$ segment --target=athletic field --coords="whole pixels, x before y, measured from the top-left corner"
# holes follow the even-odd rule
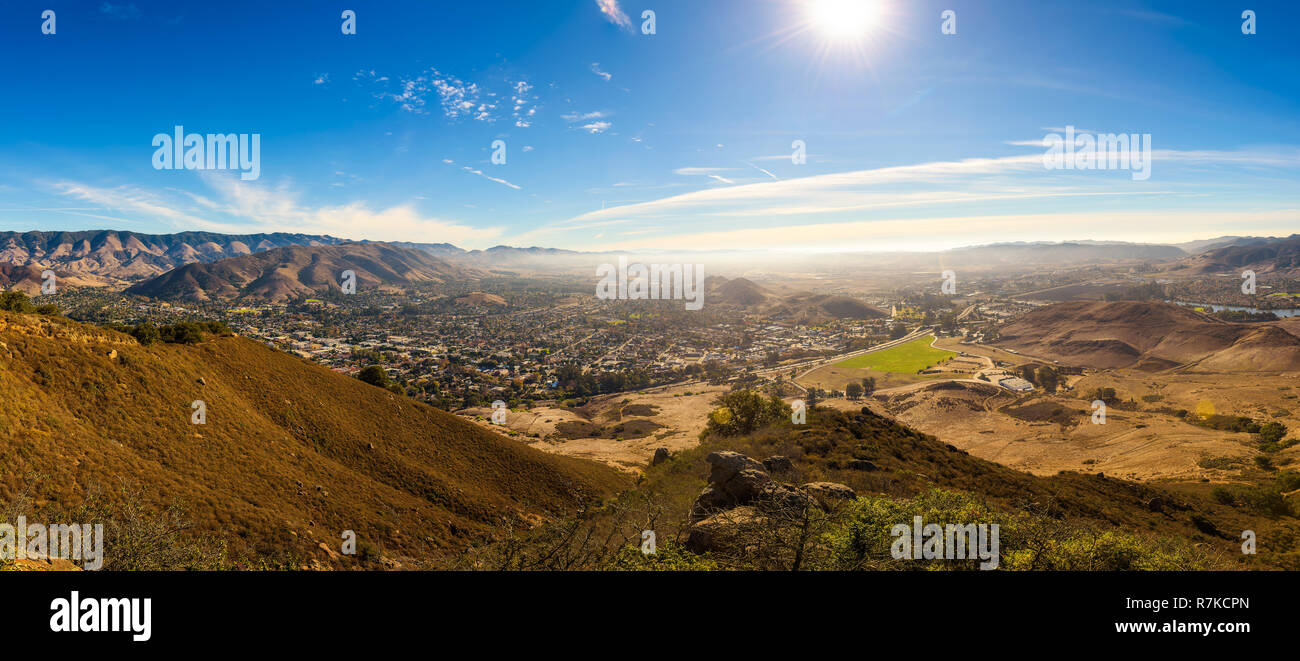
[[[836,363],[837,367],[864,369],[886,372],[912,374],[936,364],[942,360],[957,355],[953,352],[929,347],[934,338],[930,336],[924,336],[901,345],[887,349],[858,356]]]

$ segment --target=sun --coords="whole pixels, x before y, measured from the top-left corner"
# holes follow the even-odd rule
[[[810,25],[829,40],[840,42],[861,39],[874,29],[879,22],[881,15],[881,6],[879,0],[808,0],[806,8]]]

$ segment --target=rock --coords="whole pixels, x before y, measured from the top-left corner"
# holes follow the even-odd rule
[[[870,461],[864,460],[853,460],[848,463],[848,468],[852,470],[866,471],[870,472],[880,470],[879,467]]]
[[[206,380],[202,377],[201,377],[197,379],[197,383],[202,386],[206,386]]]
[[[811,507],[820,505],[810,494],[792,485],[782,483],[772,482],[765,486],[760,497],[753,502],[761,512],[775,514],[779,513],[786,517],[793,516],[800,517]]]
[[[764,525],[765,519],[759,515],[755,507],[741,506],[711,516],[694,524],[689,531],[685,546],[694,553],[702,553],[735,547],[743,543],[746,533]]]
[[[857,500],[856,492],[851,488],[840,483],[824,482],[805,483],[801,488],[807,494],[824,510],[828,511],[848,500]]]
[[[745,455],[729,451],[721,451],[708,454],[705,459],[711,466],[709,484],[697,498],[691,509],[691,519],[698,521],[719,511],[749,504],[763,493],[764,488],[773,482],[760,463]]]
[[[693,503],[690,513],[690,517],[693,522],[699,521],[709,517],[719,512],[735,506],[735,502],[729,495],[710,486],[706,486]]]
[[[731,496],[737,504],[747,504],[760,496],[772,481],[766,471],[747,468],[732,476],[730,479],[716,487]]]
[[[791,460],[787,457],[780,455],[776,455],[763,460],[762,464],[768,472],[785,472],[794,470],[794,466]]]
[[[650,463],[653,466],[661,464],[669,459],[669,452],[667,448],[660,447],[656,449]]]
[[[323,542],[318,544],[318,548],[324,552],[330,560],[336,560],[340,559],[341,555]]]
[[[116,360],[118,356],[118,352],[114,349],[115,350],[110,350],[110,351],[107,356],[110,360]]]
[[[708,480],[710,484],[717,484],[726,482],[742,470],[749,469],[764,472],[762,464],[743,454],[732,451],[719,451],[710,453],[705,459],[712,467]]]
[[[764,486],[771,482],[771,478],[760,463],[749,457],[735,452],[723,451],[708,454],[705,459],[712,467],[709,478],[709,483],[711,487],[728,495],[739,505],[747,504],[760,494]]]

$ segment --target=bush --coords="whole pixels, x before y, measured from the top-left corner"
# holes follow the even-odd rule
[[[159,329],[153,325],[146,322],[135,326],[129,333],[142,345],[149,345],[160,340],[161,336]]]
[[[380,365],[371,365],[364,368],[357,374],[357,378],[362,381],[381,388],[388,388],[391,382],[385,370]]]
[[[1234,494],[1228,489],[1221,487],[1216,487],[1211,492],[1211,497],[1218,503],[1231,506],[1236,504],[1236,500]]]
[[[1023,511],[1009,514],[991,510],[979,499],[966,493],[932,489],[913,499],[902,500],[874,497],[860,497],[850,505],[847,523],[829,535],[827,541],[831,548],[831,568],[877,570],[927,569],[933,570],[978,569],[981,560],[928,560],[894,559],[890,549],[894,541],[893,526],[902,523],[910,526],[917,515],[927,525],[999,524],[1000,569],[1009,570],[1075,570],[1098,571],[1131,570],[1183,570],[1205,568],[1206,559],[1186,543],[1151,539],[1120,531],[1099,531],[1084,524],[1068,522],[1041,512]]]
[[[0,310],[22,313],[32,313],[35,309],[24,292],[17,290],[10,290],[0,293]]]

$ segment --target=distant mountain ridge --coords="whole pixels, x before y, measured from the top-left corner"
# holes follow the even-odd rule
[[[1188,258],[1178,264],[1177,268],[1197,273],[1216,273],[1237,272],[1248,269],[1256,272],[1294,277],[1300,275],[1300,233],[1284,238],[1242,242],[1206,251]]]
[[[341,290],[341,274],[345,271],[355,272],[357,290],[386,285],[411,285],[425,283],[439,283],[476,277],[478,272],[448,262],[417,249],[381,243],[348,243],[331,246],[285,246],[260,253],[229,258],[210,263],[193,263],[128,288],[125,293],[176,301],[194,301],[248,299],[281,302],[302,296]]]
[[[83,276],[85,284],[112,284],[152,277],[190,263],[209,263],[228,257],[252,254],[279,247],[295,245],[317,246],[344,243],[343,239],[328,236],[291,233],[262,233],[237,235],[198,231],[169,234],[150,234],[113,230],[90,230],[86,231],[30,232],[0,232],[0,261],[17,266],[30,266],[54,269],[56,273]]]

